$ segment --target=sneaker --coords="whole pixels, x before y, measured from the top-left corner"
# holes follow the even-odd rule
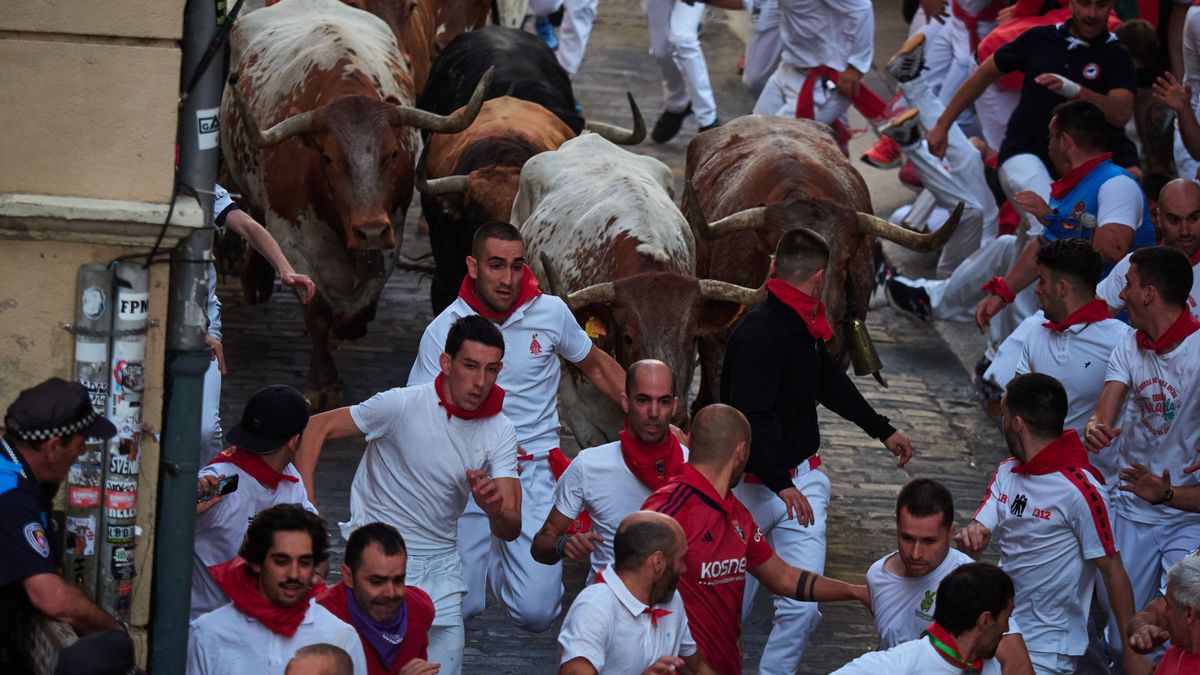
[[[894,277],[886,281],[887,295],[892,307],[908,313],[925,322],[933,322],[932,311],[928,294],[922,288],[909,286]]]
[[[919,113],[915,108],[911,108],[891,119],[878,130],[882,136],[892,140],[897,147],[897,155],[900,148],[914,146],[920,141],[921,136],[918,124]],[[899,165],[899,156],[895,164]]]
[[[909,38],[895,54],[889,59],[886,65],[891,75],[899,82],[907,82],[917,78],[924,66],[923,53],[925,37],[922,32],[918,32]]]
[[[701,133],[719,127],[723,124],[719,118],[707,125],[701,126],[698,129],[698,133]]]
[[[557,50],[559,43],[555,33],[554,28],[548,17],[537,17],[535,23],[536,32],[549,49],[553,50]]]
[[[658,119],[651,133],[651,137],[653,141],[660,144],[668,142],[677,135],[681,128],[684,119],[688,116],[692,114],[692,106],[689,104],[683,111],[679,112],[664,111]]]
[[[860,156],[861,161],[877,169],[892,169],[900,166],[902,159],[902,155],[899,145],[889,137],[883,136],[875,144]]]
[[[898,177],[900,182],[905,185],[919,191],[924,189],[924,185],[911,160],[906,160],[901,167]]]

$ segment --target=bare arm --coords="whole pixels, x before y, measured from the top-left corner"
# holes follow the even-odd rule
[[[996,659],[1000,662],[1002,675],[1034,675],[1031,660],[1022,636],[1014,633],[1005,635],[1000,642],[996,654]]]
[[[963,111],[970,107],[988,87],[999,79],[1003,74],[996,65],[993,58],[989,57],[961,84],[935,125],[926,133],[930,152],[936,156],[941,157],[945,155],[948,132],[950,127]]]
[[[583,657],[576,657],[560,665],[557,671],[559,675],[597,675],[597,671],[590,661]]]
[[[493,479],[482,471],[470,470],[466,474],[475,502],[488,518],[492,535],[507,541],[514,541],[521,533],[521,501],[522,497],[519,479],[505,477]]]
[[[1004,279],[1009,289],[1014,295],[1019,293],[1036,280],[1037,274],[1036,255],[1041,246],[1040,237],[1033,237],[1013,262]],[[997,295],[989,295],[977,304],[975,313],[976,323],[982,332],[990,322],[990,319],[1003,310],[1007,303]]]
[[[593,384],[614,402],[620,403],[620,397],[625,387],[625,372],[617,362],[604,351],[593,346],[585,358],[579,362],[575,364]]]
[[[1084,100],[1092,103],[1100,108],[1108,122],[1119,128],[1123,128],[1133,116],[1135,96],[1133,92],[1127,89],[1113,89],[1107,94],[1099,94],[1083,85],[1076,100]]]
[[[49,617],[70,624],[80,635],[102,630],[112,630],[125,631],[124,627],[114,618],[92,602],[79,588],[68,584],[58,574],[44,573],[28,577],[21,583],[33,606]]]
[[[1112,265],[1119,261],[1128,253],[1133,241],[1135,230],[1127,225],[1119,223],[1107,223],[1097,228],[1092,241],[1093,246],[1105,264]]]
[[[1117,381],[1106,381],[1103,388],[1093,415],[1086,424],[1085,429],[1084,441],[1089,451],[1097,452],[1106,447],[1120,434],[1120,430],[1112,427],[1118,417],[1120,409],[1124,402],[1128,387],[1125,383]]]
[[[1200,156],[1200,124],[1191,103],[1192,92],[1190,86],[1182,83],[1169,72],[1158,78],[1153,87],[1154,98],[1164,103],[1175,112],[1181,139],[1189,155],[1194,159]],[[1194,176],[1184,176],[1184,178],[1194,178]]]
[[[559,540],[570,525],[573,519],[560,512],[557,507],[553,507],[542,527],[534,537],[531,546],[531,556],[539,563],[552,565],[566,557],[576,560],[586,560],[602,537],[593,532],[573,534],[565,541],[564,556],[560,556],[557,549]]]
[[[1129,624],[1134,613],[1134,609],[1131,586],[1122,563],[1120,553],[1116,551],[1110,555],[1092,560],[1101,573],[1112,612],[1122,635],[1128,635]],[[1127,672],[1135,673],[1146,672],[1144,658],[1132,651],[1126,651],[1124,658]]]
[[[295,288],[299,292],[302,303],[307,303],[315,293],[315,285],[307,275],[297,274],[273,236],[259,223],[244,211],[235,208],[226,215],[225,226],[241,236],[260,254],[269,262],[279,275],[284,285]]]
[[[850,584],[794,567],[786,562],[775,553],[768,561],[759,566],[749,570],[760,582],[774,594],[803,601],[822,602],[856,600],[870,609],[869,593],[866,586]]]
[[[304,431],[293,463],[304,482],[309,501],[315,505],[315,471],[320,454],[326,441],[336,439],[364,435],[351,416],[349,406],[312,416]]]
[[[1139,653],[1148,653],[1169,639],[1169,634],[1165,627],[1167,626],[1166,603],[1164,597],[1159,596],[1150,603],[1130,620],[1126,635],[1130,647]]]
[[[1129,492],[1149,502],[1156,504],[1161,503],[1182,511],[1200,513],[1200,485],[1172,486],[1170,472],[1167,468],[1160,477],[1156,475],[1146,466],[1134,461],[1131,466],[1120,469],[1120,477],[1123,482],[1118,489]]]

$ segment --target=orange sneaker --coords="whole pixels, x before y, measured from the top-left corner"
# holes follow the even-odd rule
[[[889,137],[883,136],[880,140],[860,156],[861,161],[877,169],[891,169],[901,166],[902,155],[899,145]]]

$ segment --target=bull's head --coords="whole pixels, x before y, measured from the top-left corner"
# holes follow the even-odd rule
[[[401,127],[412,127],[438,133],[456,133],[469,126],[478,113],[492,76],[490,69],[479,82],[468,105],[453,115],[441,116],[404,105],[390,97],[383,101],[367,96],[344,96],[313,110],[296,112],[264,131],[260,128],[250,106],[236,84],[230,87],[248,140],[257,149],[271,148],[295,136],[320,157],[311,181],[323,185],[323,198],[315,198],[315,206],[327,212],[332,222],[340,222],[347,250],[352,253],[393,249],[396,244],[396,231],[391,214],[398,208],[405,209],[411,196],[412,154],[400,133]]]

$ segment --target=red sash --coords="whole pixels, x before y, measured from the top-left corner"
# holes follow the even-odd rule
[[[996,22],[999,11],[1008,5],[1007,0],[995,0],[976,15],[969,14],[955,0],[951,0],[951,11],[954,17],[959,19],[966,27],[969,39],[971,54],[976,53],[980,40],[978,30],[980,22]]]
[[[253,478],[263,486],[273,490],[277,489],[280,482],[299,483],[299,478],[277,471],[272,467],[260,456],[235,446],[231,446],[222,451],[210,464],[226,462],[234,465]]]

